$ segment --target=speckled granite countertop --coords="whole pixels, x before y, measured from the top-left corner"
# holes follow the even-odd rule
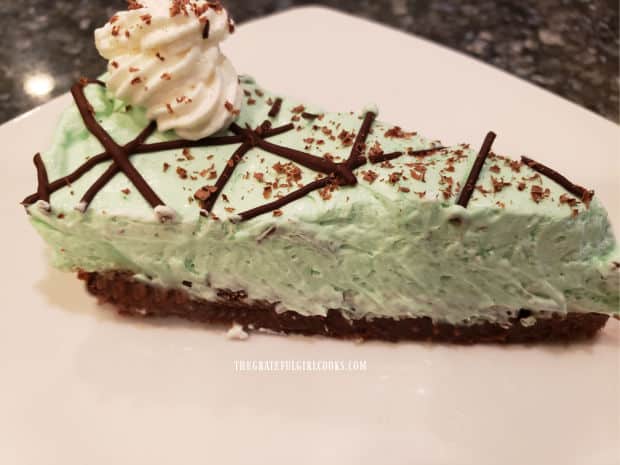
[[[224,0],[238,23],[296,5],[322,4],[388,24],[462,51],[559,94],[614,121],[619,122],[619,8],[617,0],[329,0],[314,2],[299,0]],[[5,0],[0,3],[0,26],[3,31],[3,45],[0,49],[0,124],[68,90],[73,81],[82,75],[97,75],[103,71],[104,65],[93,45],[92,30],[126,4],[124,0]]]

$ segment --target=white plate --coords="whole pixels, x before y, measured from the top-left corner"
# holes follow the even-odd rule
[[[246,343],[229,342],[222,332],[184,325],[156,325],[123,320],[97,307],[73,276],[54,271],[46,261],[43,242],[35,235],[18,203],[35,185],[35,171],[31,163],[32,154],[47,147],[59,113],[70,102],[66,95],[0,128],[5,153],[0,194],[3,234],[1,244],[2,322],[0,332],[0,464],[246,464],[341,464],[610,465],[619,463],[619,325],[613,321],[595,343],[568,347],[454,347],[408,344],[355,343],[292,337],[254,336]],[[371,23],[318,8],[303,8],[245,25],[225,47],[240,71],[254,74],[263,85],[335,109],[360,109],[367,101],[380,103],[382,117],[450,143],[468,141],[478,145],[490,128],[499,134],[496,150],[517,156],[526,153],[561,170],[584,185],[595,187],[619,225],[618,179],[619,127],[583,109],[485,65],[422,40]],[[264,360],[366,360],[368,369],[360,373],[236,373],[232,361],[241,359]]]

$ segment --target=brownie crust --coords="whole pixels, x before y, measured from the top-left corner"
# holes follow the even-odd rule
[[[610,316],[593,313],[569,313],[565,315],[554,314],[547,318],[539,318],[529,327],[521,321],[532,314],[529,310],[521,310],[506,327],[490,323],[486,323],[470,326],[457,326],[445,323],[435,323],[428,317],[399,319],[381,318],[354,320],[347,319],[340,310],[330,310],[327,316],[304,316],[294,312],[277,313],[275,303],[248,301],[246,293],[220,290],[216,301],[209,301],[195,298],[183,289],[167,289],[134,280],[130,273],[116,271],[103,273],[78,272],[78,278],[86,282],[87,290],[102,302],[114,305],[120,314],[132,316],[165,318],[176,317],[192,321],[214,325],[230,325],[234,323],[242,325],[246,331],[262,329],[286,334],[319,335],[343,339],[397,341],[429,341],[460,344],[495,343],[509,344],[524,343],[546,343],[569,342],[592,339],[606,324]]]

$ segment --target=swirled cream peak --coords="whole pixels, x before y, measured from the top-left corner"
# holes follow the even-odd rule
[[[102,56],[109,61],[107,87],[118,98],[134,105],[145,107],[149,119],[156,120],[160,131],[173,130],[181,137],[194,140],[208,136],[230,125],[239,113],[242,97],[237,73],[230,61],[221,52],[219,44],[234,30],[234,24],[225,9],[216,3],[204,1],[162,0],[140,0],[140,2],[130,1],[128,10],[115,14],[105,26],[95,31],[96,46]]]

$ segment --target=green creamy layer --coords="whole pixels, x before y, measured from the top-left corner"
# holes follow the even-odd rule
[[[449,323],[503,322],[521,308],[559,312],[577,311],[619,314],[620,254],[605,210],[596,199],[587,207],[551,180],[522,165],[494,154],[488,159],[467,210],[454,204],[476,157],[478,147],[458,146],[423,157],[405,155],[389,162],[357,168],[358,185],[313,193],[277,211],[240,223],[228,221],[240,212],[265,204],[318,178],[314,171],[289,165],[285,159],[255,148],[240,163],[209,218],[202,217],[194,193],[203,186],[214,184],[237,145],[133,155],[131,161],[160,197],[179,214],[174,224],[158,224],[152,209],[124,175],[117,175],[98,195],[84,215],[75,209],[84,193],[110,164],[102,163],[73,184],[52,194],[52,215],[34,206],[28,208],[33,224],[54,251],[54,264],[61,269],[94,271],[129,270],[142,279],[168,287],[182,287],[197,297],[215,299],[218,288],[246,292],[249,299],[279,302],[278,308],[306,315],[325,315],[329,309],[343,309],[351,318],[428,316]],[[340,161],[348,157],[353,139],[363,120],[359,113],[329,113],[285,99],[277,119],[266,117],[275,96],[246,78],[241,81],[247,94],[238,123],[255,127],[268,118],[276,127],[293,121],[297,129],[272,138],[268,141]],[[64,114],[51,149],[42,155],[51,181],[64,176],[104,149],[85,127],[76,107],[71,108]],[[99,121],[118,143],[129,142],[148,124],[143,111],[113,99],[100,86],[88,86],[86,93]],[[367,141],[367,151],[409,152],[432,147],[437,143],[377,121]],[[156,132],[147,142],[176,140],[174,132]],[[322,115],[315,120],[300,117],[301,110]]]

